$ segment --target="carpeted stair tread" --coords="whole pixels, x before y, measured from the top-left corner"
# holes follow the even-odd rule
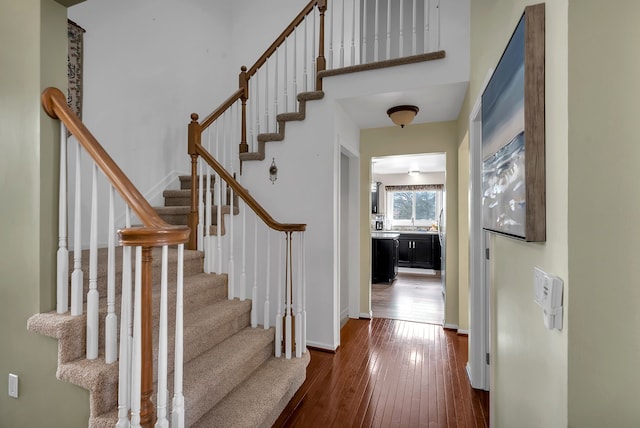
[[[58,363],[67,363],[86,356],[85,346],[86,336],[86,306],[83,315],[73,316],[68,312],[64,314],[58,314],[54,311],[47,313],[37,314],[29,318],[26,328],[30,331],[58,339]],[[227,301],[227,275],[208,274],[203,273],[184,278],[184,297],[185,321],[187,316],[187,311],[195,311],[219,301]],[[99,309],[99,349],[104,350],[104,321],[106,314],[106,295],[101,295]],[[152,304],[154,308],[153,317],[154,328],[158,326],[159,316],[158,308],[160,299],[159,286],[159,277],[153,287]],[[175,319],[175,292],[170,292],[168,298],[168,313],[170,321]],[[120,316],[121,295],[119,295],[120,287],[118,284],[115,305],[115,313]],[[168,283],[169,290],[175,290],[175,279]]]
[[[247,327],[241,331],[202,354],[185,365],[184,380],[184,395],[189,407],[186,417],[186,426],[191,426],[236,387],[241,383],[257,368],[273,354],[274,329],[265,330],[261,327],[255,328]]]
[[[277,122],[277,132],[271,133],[266,133],[258,134],[256,138],[257,142],[257,150],[253,152],[240,153],[239,157],[241,161],[245,161],[264,160],[265,156],[265,142],[283,141],[285,137],[286,122],[291,121],[301,121],[305,119],[306,115],[306,105],[307,101],[318,100],[324,98],[324,92],[320,91],[314,91],[312,92],[305,92],[297,94],[298,106],[298,111],[294,112],[289,112],[278,114],[276,118]]]
[[[186,190],[187,189],[191,189],[191,175],[182,175],[178,177],[179,179],[180,185],[180,189]],[[213,175],[209,175],[210,179],[210,187],[211,185],[212,187],[215,182],[215,176]],[[203,176],[203,183],[206,187],[206,176]],[[199,182],[199,176],[197,176],[198,180]]]
[[[224,428],[229,427],[240,428],[271,427],[293,395],[303,383],[306,377],[306,368],[310,359],[310,355],[308,351],[299,359],[295,358],[289,359],[272,357],[263,364],[248,378],[194,424],[191,428]]]

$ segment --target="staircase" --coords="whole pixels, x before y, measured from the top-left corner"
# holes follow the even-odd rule
[[[244,427],[271,426],[305,378],[305,372],[309,357],[308,353],[301,359],[273,358],[274,330],[249,327],[251,304],[250,300],[227,299],[227,275],[203,274],[203,256],[201,252],[186,250],[184,260],[184,391],[186,407],[186,426],[199,427]],[[96,360],[87,360],[83,352],[86,338],[86,315],[73,316],[52,312],[32,316],[28,322],[28,330],[59,339],[57,378],[87,389],[90,393],[90,427],[114,427],[117,422],[118,363],[105,364],[103,351]],[[102,300],[106,299],[106,249],[100,249],[98,257],[98,289]],[[155,329],[159,321],[159,281],[154,281],[153,320]],[[160,278],[160,249],[153,249],[153,278]],[[119,246],[116,256],[116,282],[122,277],[122,252]],[[175,294],[169,294],[169,314],[175,314]],[[83,251],[83,266],[88,266],[89,251]],[[157,358],[157,338],[154,336],[154,368]],[[173,366],[173,351],[169,349],[169,367]],[[170,248],[169,259],[176,258],[176,250]],[[169,271],[169,277],[175,283],[176,272]],[[100,349],[104,349],[104,333],[100,337]],[[119,313],[120,299],[118,295],[116,312]],[[100,320],[104,319],[105,309],[101,309]],[[168,343],[172,343],[173,334],[170,330]],[[173,389],[169,381],[169,393]],[[154,383],[157,375],[154,371]]]

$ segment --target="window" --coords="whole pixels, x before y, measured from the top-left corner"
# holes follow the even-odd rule
[[[392,226],[409,226],[428,227],[437,222],[442,205],[442,185],[422,185],[418,186],[386,186],[387,196],[387,206],[391,208],[387,213]]]

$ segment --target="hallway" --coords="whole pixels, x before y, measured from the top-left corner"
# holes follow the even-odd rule
[[[414,427],[421,426],[444,427],[488,427],[489,392],[472,390],[466,376],[465,365],[467,360],[468,338],[434,325],[377,318],[372,320],[350,319],[341,330],[341,346],[335,354],[312,350],[305,383],[295,395],[274,426],[279,427]]]
[[[439,271],[427,269],[420,269],[400,268],[396,279],[391,283],[375,283],[371,285],[371,305],[374,318],[385,318],[433,324],[443,325],[444,315],[444,301],[442,291],[442,278]]]

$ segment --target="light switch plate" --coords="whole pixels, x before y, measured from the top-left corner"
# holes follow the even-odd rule
[[[563,307],[562,303],[563,285],[563,281],[559,278],[544,271],[538,267],[534,267],[534,301],[543,309],[543,318],[545,326],[549,329],[553,329],[562,330],[563,320]]]
[[[8,377],[8,395],[13,398],[18,398],[18,376],[14,374],[9,374]]]

